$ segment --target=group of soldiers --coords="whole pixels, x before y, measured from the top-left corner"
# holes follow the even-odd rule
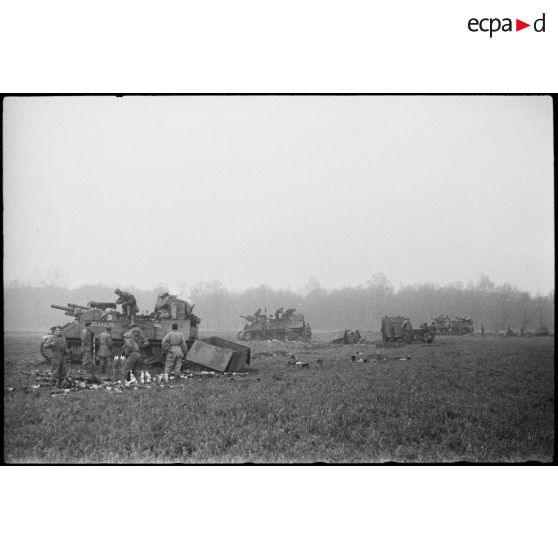
[[[149,342],[138,325],[133,325],[130,330],[123,334],[123,354],[125,358],[118,379],[112,366],[114,357],[114,344],[110,325],[105,326],[103,331],[96,336],[91,328],[91,322],[85,322],[81,335],[82,368],[88,374],[91,381],[97,383],[95,355],[99,358],[100,375],[106,377],[112,372],[112,380],[120,380],[124,385],[141,381],[141,371],[145,364],[143,352],[149,347]],[[156,379],[158,384],[168,383],[170,374],[176,374],[180,373],[183,361],[188,351],[185,339],[182,333],[178,331],[178,324],[172,324],[172,330],[162,338],[162,348],[166,355],[164,374],[158,374]],[[51,371],[51,381],[54,387],[68,387],[71,383],[66,365],[66,356],[70,353],[60,325],[52,329],[51,338],[43,345],[52,350]]]

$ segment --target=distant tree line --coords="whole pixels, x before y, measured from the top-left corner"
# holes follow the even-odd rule
[[[554,330],[554,291],[547,294],[534,296],[507,283],[498,286],[483,274],[477,282],[465,285],[458,283],[442,286],[423,284],[403,286],[396,290],[384,274],[378,273],[363,285],[324,289],[314,277],[299,293],[289,289],[276,289],[263,285],[240,291],[229,290],[219,281],[197,283],[189,292],[173,293],[190,298],[195,304],[194,312],[202,319],[201,330],[232,331],[242,328],[243,320],[240,316],[252,313],[259,307],[271,314],[279,307],[294,308],[302,312],[314,330],[338,330],[347,329],[378,330],[383,315],[407,315],[415,327],[443,313],[451,316],[468,315],[473,319],[477,332],[483,324],[487,331],[502,331],[509,326],[518,331],[522,327],[527,330],[545,326]],[[51,309],[50,305],[70,302],[85,304],[89,301],[115,301],[114,286],[100,285],[85,285],[72,289],[47,282],[35,286],[13,281],[4,288],[4,331],[43,331],[54,325],[72,320],[61,311]],[[168,289],[163,284],[147,290],[124,285],[117,286],[135,294],[141,312],[153,310],[156,295]]]

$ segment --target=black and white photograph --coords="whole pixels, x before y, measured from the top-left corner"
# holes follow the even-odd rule
[[[16,94],[3,97],[4,311],[4,462],[11,464],[329,464],[553,464],[555,433],[554,333],[555,294],[553,98],[549,95],[367,94]]]

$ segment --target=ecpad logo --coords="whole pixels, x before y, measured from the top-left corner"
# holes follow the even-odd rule
[[[506,32],[511,32],[513,31],[511,18],[484,18],[480,19],[472,18],[468,22],[468,29],[472,32],[488,32],[491,39],[493,34],[499,31]],[[533,28],[535,32],[545,32],[545,14],[544,12],[540,18],[535,20],[533,24]],[[532,25],[519,19],[515,19],[515,32],[520,31],[528,27]]]

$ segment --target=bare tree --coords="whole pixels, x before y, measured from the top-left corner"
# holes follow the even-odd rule
[[[46,273],[46,278],[43,283],[47,286],[60,287],[67,287],[68,279],[68,275],[61,270],[60,266],[56,265],[56,266],[49,268]]]
[[[527,330],[535,314],[535,307],[529,293],[525,292],[521,292],[518,297],[517,304],[517,309],[519,317],[520,328],[523,330]]]

